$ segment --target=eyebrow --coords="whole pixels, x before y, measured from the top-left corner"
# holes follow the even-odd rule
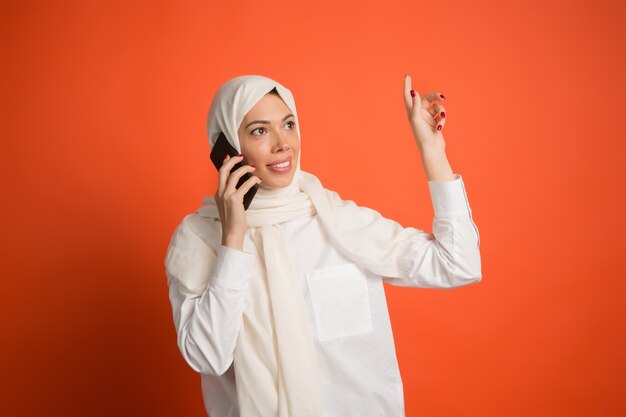
[[[244,127],[247,128],[251,125],[256,123],[269,124],[270,124],[270,121],[264,120],[256,120],[249,123]],[[294,114],[288,114],[281,120],[284,121],[290,117],[296,117],[292,115]]]

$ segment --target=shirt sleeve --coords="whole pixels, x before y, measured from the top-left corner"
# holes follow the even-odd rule
[[[174,234],[167,253],[165,263],[169,289],[169,295],[177,336],[177,344],[182,355],[191,368],[202,374],[221,375],[231,366],[241,324],[242,314],[245,308],[245,298],[253,257],[250,253],[221,245],[215,252],[183,222]],[[189,283],[198,281],[204,274],[209,274],[208,286],[201,292],[193,289]],[[213,264],[213,269],[207,266]]]
[[[413,236],[409,251],[403,254],[402,264],[407,266],[406,277],[383,277],[383,282],[390,285],[406,287],[448,288],[464,286],[482,280],[480,250],[479,252],[480,239],[478,229],[473,220],[463,180],[460,174],[455,174],[455,179],[442,182],[428,181],[429,189],[434,212],[433,233],[423,232]]]

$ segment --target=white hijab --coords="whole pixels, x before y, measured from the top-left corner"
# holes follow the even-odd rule
[[[234,358],[238,404],[241,417],[323,417],[323,404],[320,378],[312,332],[306,314],[304,298],[299,286],[293,263],[286,250],[287,244],[277,224],[299,218],[317,214],[331,242],[346,258],[379,275],[390,277],[405,277],[410,267],[399,262],[410,249],[411,237],[424,232],[411,227],[404,228],[397,222],[384,218],[374,210],[357,206],[352,200],[342,200],[337,193],[324,188],[317,177],[300,169],[300,153],[291,185],[278,189],[266,189],[260,186],[247,212],[250,237],[257,250],[254,254],[264,269],[264,276],[251,276],[247,288],[246,303]],[[274,80],[258,75],[245,75],[233,78],[221,86],[214,96],[208,115],[208,128],[209,142],[212,148],[220,132],[224,132],[230,143],[241,153],[237,132],[244,117],[263,96],[275,87],[295,117],[297,133],[300,139],[299,123],[293,96],[289,90]],[[220,219],[214,196],[204,196],[202,206],[195,212],[202,216]]]

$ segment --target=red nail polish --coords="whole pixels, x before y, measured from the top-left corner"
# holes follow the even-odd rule
[[[251,164],[249,165],[252,166],[254,168],[256,168],[256,166]]]
[[[442,129],[442,125],[438,125],[437,128],[438,132],[439,131]]]
[[[411,96],[414,97],[415,97],[415,93],[413,89],[411,89],[410,92]]]
[[[442,111],[440,114],[442,118],[445,118],[445,112]]]
[[[441,94],[440,93],[440,97],[443,101],[445,98],[445,96]]]
[[[240,153],[241,154],[236,155],[240,157],[241,157],[244,155]]]
[[[228,155],[228,153],[225,153],[224,155],[224,159],[226,159]]]

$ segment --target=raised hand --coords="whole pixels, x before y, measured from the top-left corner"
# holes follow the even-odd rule
[[[445,148],[445,142],[443,137],[442,130],[445,124],[446,116],[444,108],[438,101],[442,101],[446,98],[439,92],[426,93],[422,99],[418,92],[412,89],[412,84],[411,77],[407,74],[404,79],[404,98],[408,117],[414,136],[416,142],[421,151],[428,147],[443,149]]]

